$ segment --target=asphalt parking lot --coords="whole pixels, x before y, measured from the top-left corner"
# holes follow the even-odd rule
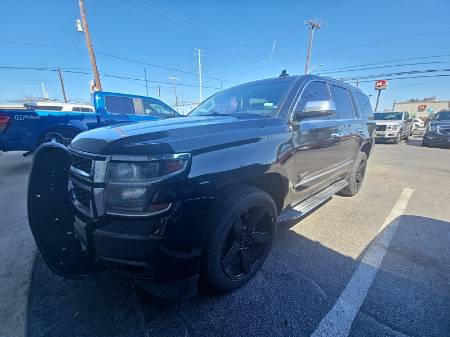
[[[420,147],[420,138],[397,144],[378,144],[369,160],[369,169],[363,190],[354,198],[335,197],[297,224],[283,224],[279,229],[273,252],[255,279],[238,291],[222,295],[203,293],[187,301],[167,302],[137,293],[125,278],[111,273],[103,273],[84,281],[70,281],[59,278],[47,269],[35,248],[27,223],[25,196],[30,160],[17,153],[0,153],[0,299],[0,336],[150,336],[348,336],[450,336],[450,150]]]

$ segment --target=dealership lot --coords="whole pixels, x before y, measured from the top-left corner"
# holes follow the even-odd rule
[[[358,336],[442,336],[450,334],[450,209],[448,202],[450,198],[450,150],[420,147],[420,138],[413,138],[398,145],[378,143],[369,161],[369,169],[362,192],[354,198],[335,197],[300,222],[280,225],[273,252],[260,273],[244,288],[225,295],[202,293],[189,301],[169,302],[142,295],[134,291],[126,279],[111,273],[104,273],[84,281],[70,281],[59,278],[48,270],[39,255],[35,256],[34,243],[27,225],[25,196],[27,177],[31,161],[17,153],[0,153],[0,278],[1,284],[0,297],[6,299],[0,306],[0,336],[20,336],[25,325],[27,336],[307,336],[325,336],[331,334]]]

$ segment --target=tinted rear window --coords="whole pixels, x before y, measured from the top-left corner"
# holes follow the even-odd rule
[[[351,119],[355,117],[354,109],[350,94],[347,88],[342,87],[331,84],[330,88],[333,100],[336,106],[337,118],[342,119]]]
[[[353,94],[360,113],[360,116],[365,118],[372,119],[373,119],[373,111],[369,100],[367,96],[362,93],[358,91],[354,91]]]

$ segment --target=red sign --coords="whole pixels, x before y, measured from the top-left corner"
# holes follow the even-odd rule
[[[388,81],[386,80],[377,80],[375,83],[375,90],[379,90],[386,89],[388,85]]]
[[[420,112],[422,112],[426,110],[427,106],[426,104],[422,104],[418,105],[417,111]]]

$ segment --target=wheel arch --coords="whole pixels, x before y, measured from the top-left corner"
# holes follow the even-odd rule
[[[288,183],[284,177],[278,173],[272,172],[270,173],[266,173],[262,175],[243,181],[243,183],[260,189],[264,191],[270,195],[273,199],[277,207],[278,214],[280,214],[284,206],[284,202],[286,198],[288,190]]]

